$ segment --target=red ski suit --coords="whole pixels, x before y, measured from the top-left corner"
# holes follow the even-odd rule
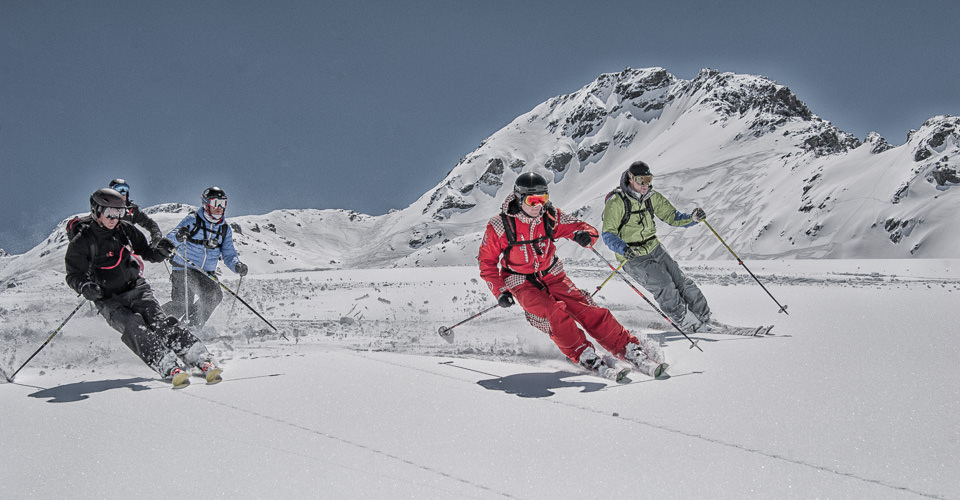
[[[510,194],[504,202],[502,211],[510,221],[515,223],[517,241],[506,255],[509,240],[500,214],[489,220],[479,251],[478,259],[481,276],[495,297],[505,290],[510,291],[524,310],[528,323],[548,334],[564,355],[576,363],[584,349],[592,346],[578,326],[578,322],[606,351],[622,359],[625,347],[629,342],[639,343],[613,316],[608,309],[597,306],[587,292],[578,289],[566,275],[561,261],[555,255],[555,243],[547,236],[544,218],[556,218],[553,235],[555,239],[564,238],[571,239],[575,231],[587,231],[596,242],[599,233],[595,228],[556,209],[553,216],[545,207],[537,218],[531,218],[520,210],[514,194]]]

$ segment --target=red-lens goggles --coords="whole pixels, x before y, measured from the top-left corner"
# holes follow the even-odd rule
[[[528,205],[533,206],[544,205],[548,202],[549,198],[549,194],[534,194],[530,195],[526,195],[523,199],[523,202]]]

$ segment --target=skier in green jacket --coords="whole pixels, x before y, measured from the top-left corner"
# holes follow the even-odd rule
[[[620,187],[608,195],[603,212],[602,237],[606,246],[616,253],[619,261],[627,260],[623,269],[651,292],[663,311],[685,332],[704,332],[712,330],[709,323],[711,313],[706,298],[694,282],[686,276],[660,243],[656,235],[655,216],[670,225],[680,227],[690,227],[705,219],[706,213],[699,207],[690,214],[680,212],[660,193],[652,188],[653,175],[646,162],[636,161],[621,175]]]

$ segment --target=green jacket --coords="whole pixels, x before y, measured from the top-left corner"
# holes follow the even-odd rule
[[[636,198],[630,197],[631,212],[625,224],[621,225],[626,209],[623,197],[627,196],[622,189],[618,189],[608,197],[603,211],[602,237],[606,245],[617,254],[618,260],[623,260],[623,253],[628,245],[641,255],[647,255],[660,244],[656,234],[655,216],[670,225],[680,227],[688,227],[696,224],[691,215],[680,212],[661,194],[653,189],[648,193],[649,209],[646,201],[642,202]]]

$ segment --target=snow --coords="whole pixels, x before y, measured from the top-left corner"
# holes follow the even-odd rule
[[[709,297],[716,320],[739,325],[776,324],[775,335],[760,338],[697,334],[704,352],[694,350],[623,283],[612,279],[596,297],[630,329],[662,339],[673,377],[657,381],[635,373],[624,386],[577,372],[541,333],[525,323],[520,308],[496,309],[454,329],[456,342],[448,344],[435,333],[494,303],[473,266],[356,270],[336,269],[248,275],[241,295],[290,337],[285,342],[249,312],[226,297],[202,333],[225,367],[223,383],[208,387],[198,375],[188,389],[172,390],[123,346],[115,332],[86,306],[11,383],[1,384],[0,476],[5,498],[166,498],[172,494],[243,498],[573,498],[578,497],[777,498],[960,498],[960,374],[952,314],[960,288],[960,260],[905,260],[755,261],[746,263],[791,314],[778,314],[776,305],[732,259],[681,263]],[[33,282],[0,293],[0,365],[8,374],[26,359],[78,302],[55,273],[42,274]],[[567,269],[576,283],[591,292],[608,274],[598,262]],[[153,263],[147,273],[162,301],[169,292],[164,268]],[[237,278],[227,274],[225,283],[235,288]]]

